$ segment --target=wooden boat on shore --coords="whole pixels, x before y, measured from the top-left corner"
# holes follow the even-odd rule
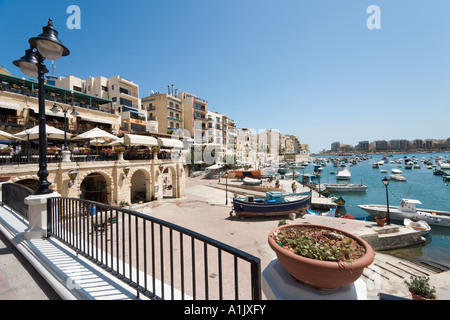
[[[292,212],[305,211],[311,206],[311,191],[303,193],[288,194],[284,195],[278,191],[271,191],[266,193],[266,197],[253,197],[255,196],[237,197],[233,198],[233,209],[237,216],[275,216],[288,214]]]
[[[261,177],[261,170],[249,170],[245,171],[239,170],[235,170],[234,173],[235,178],[238,179],[242,179],[246,177],[257,179],[260,179]]]
[[[362,184],[325,184],[326,188],[331,192],[364,192],[367,190],[367,186]]]
[[[255,179],[247,177],[245,177],[242,181],[244,185],[251,185],[255,186],[256,185],[260,185],[262,184],[262,180],[260,179]]]
[[[389,206],[389,214],[391,219],[403,221],[405,218],[412,219],[422,220],[426,222],[430,225],[436,225],[446,227],[450,227],[450,211],[443,211],[428,209],[421,209],[416,208],[416,204],[421,204],[421,202],[417,200],[411,199],[402,199],[400,206]],[[387,214],[387,209],[386,205],[368,204],[370,205],[358,205],[358,207],[367,212],[371,215],[375,216],[379,213]]]

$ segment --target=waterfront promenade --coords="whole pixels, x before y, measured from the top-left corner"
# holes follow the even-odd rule
[[[133,209],[182,226],[218,240],[261,258],[261,270],[263,271],[276,256],[267,244],[268,233],[277,226],[279,218],[252,218],[242,219],[235,216],[230,216],[232,192],[228,194],[230,198],[226,206],[223,180],[220,185],[217,180],[208,180],[198,177],[187,179],[186,190],[186,197],[179,199],[166,199],[148,204],[133,207]],[[77,296],[66,294],[62,299],[135,299],[133,292],[119,282],[103,274],[93,265],[74,255],[70,250],[66,250],[55,241],[48,241],[48,248],[40,248],[40,253],[35,252],[31,255],[34,260],[35,269],[39,259],[45,262],[40,264],[54,267],[52,274],[41,266],[39,271],[50,282],[51,286],[59,289],[70,284],[56,279],[54,275],[67,276],[69,271],[63,269],[68,267],[58,267],[57,263],[50,264],[48,253],[53,253],[55,258],[61,259],[75,268],[78,274],[89,274],[90,282],[84,282],[88,287],[82,289],[84,296]],[[362,278],[367,285],[368,299],[377,300],[379,292],[410,298],[403,281],[409,279],[409,274],[429,274],[432,284],[437,287],[438,300],[450,299],[450,272],[435,272],[380,252],[376,252],[375,262],[365,272]],[[358,230],[371,229],[375,223],[311,216],[307,215],[302,218],[298,216],[293,222],[326,223],[340,224],[339,227],[358,233]],[[12,273],[5,273],[0,291],[5,289],[7,284],[11,287],[9,292],[18,292],[22,289],[10,279]],[[32,294],[30,289],[30,296],[15,295],[16,299],[46,299],[39,290]],[[16,245],[20,243],[24,246],[24,241],[10,233],[9,238]],[[15,225],[8,224],[9,231],[20,227],[20,221]],[[2,208],[0,217],[11,213]],[[14,299],[13,295],[4,295],[1,299]],[[286,184],[285,189],[290,186],[289,181],[282,181]],[[229,190],[238,187],[229,185]],[[51,295],[47,299],[54,299]],[[22,249],[22,254],[27,253]],[[43,255],[48,255],[44,260]],[[1,231],[5,232],[4,226]]]

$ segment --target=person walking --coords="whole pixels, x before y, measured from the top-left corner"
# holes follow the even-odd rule
[[[296,193],[296,190],[297,186],[295,181],[294,181],[291,186],[293,194],[294,193]]]

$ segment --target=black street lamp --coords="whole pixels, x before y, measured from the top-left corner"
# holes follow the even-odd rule
[[[47,141],[45,123],[46,125],[45,104],[45,94],[44,75],[49,72],[44,63],[44,59],[57,60],[62,57],[70,54],[69,50],[65,47],[57,37],[58,33],[53,27],[53,22],[49,18],[47,26],[43,27],[43,33],[38,36],[29,39],[30,49],[26,50],[25,56],[18,60],[13,61],[13,64],[20,68],[23,73],[30,77],[38,77],[39,103],[39,170],[37,174],[39,178],[37,185],[38,190],[34,194],[49,194],[53,192],[49,187],[51,183],[47,179],[49,174],[47,168],[46,149]]]
[[[64,114],[64,150],[68,150],[67,139],[67,113],[69,108],[64,108],[63,106],[57,105],[55,102],[53,106],[50,110],[51,111],[55,114],[56,114],[59,112],[59,108],[61,108],[61,109]],[[75,117],[79,115],[80,114],[76,111],[74,105],[72,111],[70,114]]]
[[[389,179],[388,179],[385,177],[382,181],[386,188],[386,192],[387,206],[387,215],[386,224],[389,225],[390,223],[390,219],[389,206],[388,191]]]
[[[228,202],[228,172],[227,170],[225,174],[226,180],[226,203],[225,203],[227,206]]]

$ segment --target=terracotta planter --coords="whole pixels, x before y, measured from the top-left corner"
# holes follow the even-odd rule
[[[410,291],[412,299],[413,300],[437,300],[437,298],[431,299],[420,296]]]
[[[269,234],[268,241],[270,246],[275,252],[280,263],[289,274],[301,282],[309,286],[319,289],[335,289],[347,286],[353,283],[361,276],[364,269],[374,261],[374,253],[372,248],[367,242],[356,236],[339,229],[319,225],[307,224],[292,224],[290,225],[284,225],[276,228]],[[279,246],[272,237],[272,233],[282,228],[293,226],[298,227],[316,227],[323,229],[338,231],[344,235],[349,237],[355,240],[366,249],[366,254],[360,258],[351,263],[330,261],[324,261],[307,258],[293,253]]]
[[[376,221],[377,225],[382,227],[384,226],[386,222],[386,218],[376,218]]]
[[[10,180],[10,176],[0,176],[0,182],[5,182]]]

